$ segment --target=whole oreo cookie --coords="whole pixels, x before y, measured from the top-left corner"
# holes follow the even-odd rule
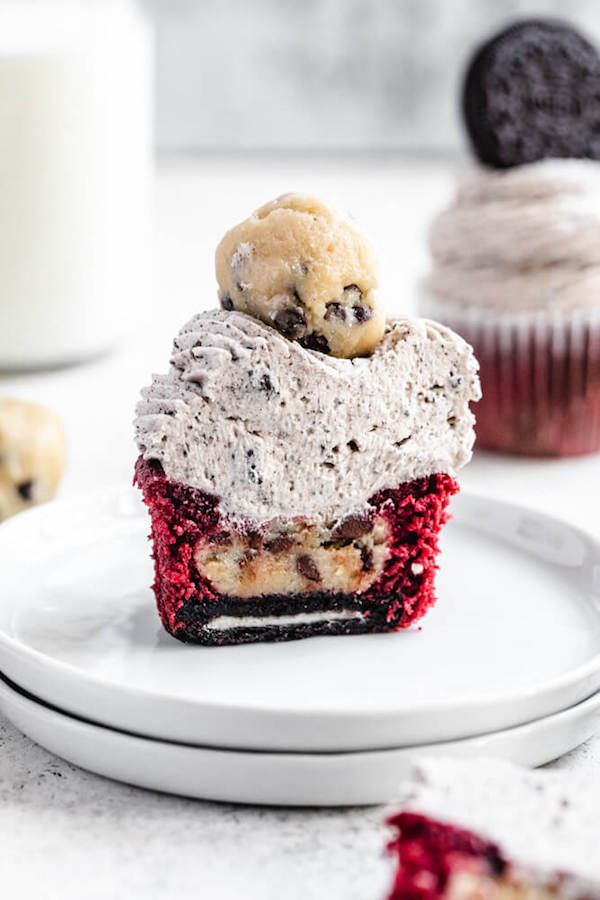
[[[525,20],[508,27],[483,45],[477,52],[467,70],[463,95],[463,110],[469,135],[476,154],[482,162],[498,168],[507,168],[545,158],[584,157],[600,160],[600,56],[594,47],[568,24],[553,20]]]

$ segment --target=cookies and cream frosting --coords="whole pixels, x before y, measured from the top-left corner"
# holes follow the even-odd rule
[[[475,759],[463,760],[433,757],[420,763],[415,769],[413,778],[401,786],[401,808],[473,832],[497,845],[504,860],[535,876],[557,873],[563,878],[561,894],[565,896],[597,896],[600,885],[600,856],[598,852],[598,835],[600,828],[600,790],[591,783],[589,776],[543,771],[532,771],[498,759]]]
[[[469,346],[452,331],[427,320],[400,318],[389,321],[384,336],[370,357],[339,359],[305,348],[243,312],[217,310],[196,315],[176,337],[168,373],[154,376],[151,385],[143,390],[135,424],[138,447],[145,458],[160,460],[167,477],[220,497],[221,512],[233,519],[270,520],[276,518],[337,516],[359,508],[377,491],[420,477],[443,472],[453,473],[470,459],[474,434],[469,402],[479,398],[478,366]]]
[[[453,204],[436,218],[429,239],[435,267],[423,286],[426,296],[451,305],[497,311],[578,310],[597,306],[600,287],[600,164],[591,160],[553,159],[504,170],[478,168],[461,180]]]

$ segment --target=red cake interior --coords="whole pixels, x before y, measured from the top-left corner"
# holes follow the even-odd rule
[[[435,601],[434,582],[439,530],[447,518],[446,509],[450,496],[458,491],[458,484],[448,474],[438,474],[408,482],[395,489],[380,491],[368,501],[375,512],[386,519],[389,527],[388,556],[380,576],[360,595],[335,595],[316,592],[237,598],[219,593],[197,568],[193,557],[199,540],[219,533],[228,523],[220,516],[218,498],[167,478],[159,462],[139,457],[135,477],[151,515],[155,581],[153,585],[162,622],[167,630],[181,640],[220,643],[270,639],[280,640],[320,633],[347,633],[359,631],[388,631],[406,627],[422,616]],[[228,636],[209,634],[206,624],[215,616],[260,616],[289,615],[304,611],[349,608],[361,609],[362,621],[283,629],[255,630]],[[248,523],[248,534],[258,526]]]
[[[497,877],[505,871],[506,864],[496,846],[472,833],[418,814],[403,812],[390,818],[389,822],[396,834],[387,847],[389,852],[398,856],[398,866],[389,900],[433,900],[444,896],[450,877],[459,870]]]

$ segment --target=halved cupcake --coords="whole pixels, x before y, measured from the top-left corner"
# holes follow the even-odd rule
[[[394,833],[388,849],[398,862],[389,900],[593,900],[600,897],[600,858],[597,847],[600,824],[600,795],[588,779],[556,772],[533,772],[500,760],[431,759],[418,765],[412,780],[403,785],[401,809],[388,819]]]
[[[135,475],[151,514],[156,576],[154,587],[164,628],[180,640],[214,644],[297,638],[311,635],[390,631],[412,624],[434,603],[434,577],[438,535],[450,496],[458,490],[454,475],[470,458],[474,435],[469,402],[478,398],[477,364],[469,346],[449,329],[421,319],[391,319],[371,356],[347,359],[331,357],[287,339],[272,327],[237,310],[220,310],[196,315],[177,336],[168,373],[154,377],[137,408],[136,431],[140,453]]]

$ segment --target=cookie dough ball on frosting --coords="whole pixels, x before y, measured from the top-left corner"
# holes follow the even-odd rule
[[[61,422],[56,414],[36,404],[9,398],[0,398],[0,521],[25,509],[51,499],[55,493],[63,473],[65,461],[65,439]]]
[[[377,261],[371,244],[352,223],[340,217],[334,210],[313,197],[297,194],[287,194],[265,205],[225,235],[216,251],[216,267],[220,301],[223,308],[245,312],[275,327],[284,335],[308,348],[346,358],[370,354],[384,334],[385,318],[377,297]]]

